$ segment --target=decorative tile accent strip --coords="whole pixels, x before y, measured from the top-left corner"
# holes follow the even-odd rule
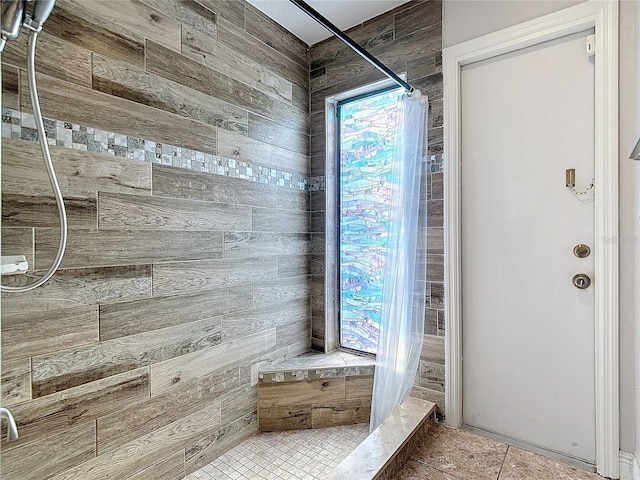
[[[313,177],[309,177],[309,190],[312,191],[324,191],[325,189],[325,176],[317,176]]]
[[[352,376],[366,376],[374,374],[375,365],[364,365],[362,366],[355,366],[315,369],[271,372],[261,372],[259,375],[260,381],[264,383],[273,383],[319,379]]]
[[[433,155],[427,158],[427,171],[430,173],[436,173],[443,172],[443,155]]]
[[[43,121],[48,144],[60,147],[122,157],[226,176],[302,190],[308,190],[309,178],[303,175],[287,172],[185,148],[84,126],[62,121],[45,118]],[[10,109],[2,109],[2,137],[33,142],[38,141],[34,115]]]

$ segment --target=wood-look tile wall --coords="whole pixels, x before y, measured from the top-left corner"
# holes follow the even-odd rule
[[[443,259],[444,255],[443,234],[443,190],[441,166],[443,147],[442,100],[443,96],[441,59],[442,43],[442,5],[440,0],[413,0],[397,8],[349,30],[349,35],[397,73],[406,73],[409,82],[429,97],[428,130],[428,163],[430,171],[426,177],[427,227],[428,246],[426,319],[425,324],[425,346],[414,394],[444,407],[444,316]],[[381,74],[336,39],[332,38],[311,47],[309,54],[310,63],[311,117],[311,184],[315,177],[326,176],[326,183],[335,181],[335,172],[325,172],[325,98],[384,78]],[[312,273],[312,342],[315,349],[324,350],[325,342],[325,258],[324,254],[325,220],[325,190],[311,191],[311,223],[313,254],[311,259]]]
[[[257,368],[310,349],[310,247],[308,192],[95,153],[52,147],[52,153],[69,213],[69,242],[62,266],[51,282],[29,293],[2,295],[2,405],[10,407],[20,428],[20,440],[2,446],[2,479],[177,479],[199,468],[256,430]],[[309,174],[309,73],[306,46],[242,0],[59,0],[39,39],[37,63],[42,110],[46,117],[236,159],[292,173]],[[2,139],[2,254],[25,254],[37,271],[14,282],[42,275],[56,254],[59,231],[56,211],[37,144],[20,140]],[[25,69],[26,34],[17,42],[9,42],[3,54],[3,107],[30,112]]]

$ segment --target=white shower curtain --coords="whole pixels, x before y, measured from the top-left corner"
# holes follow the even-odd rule
[[[423,154],[426,150],[425,139],[425,120],[428,100],[417,91],[409,95],[402,95],[398,104],[398,126],[392,172],[391,204],[388,242],[382,299],[382,309],[375,370],[370,428],[372,432],[398,406],[409,396],[418,369],[423,340],[424,327],[426,278],[426,203],[422,195],[421,178],[424,173]]]

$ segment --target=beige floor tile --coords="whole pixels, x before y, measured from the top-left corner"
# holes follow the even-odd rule
[[[598,480],[602,480],[602,477],[568,465],[558,463],[551,459],[513,447],[509,448],[499,480]]]
[[[413,453],[410,457],[437,468],[441,471],[448,473],[462,480],[496,480],[499,473],[507,451],[507,446],[498,442],[478,436],[468,432],[437,425],[430,429],[423,443]]]
[[[402,470],[395,476],[394,480],[459,480],[454,477],[438,470],[434,468],[418,462],[414,460],[408,460],[405,464]]]

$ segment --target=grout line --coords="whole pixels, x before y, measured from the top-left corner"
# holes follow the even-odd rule
[[[507,450],[506,448],[505,454],[498,473],[496,480],[499,480],[502,473],[503,468],[506,461],[507,456],[511,447],[512,446],[507,445]]]

